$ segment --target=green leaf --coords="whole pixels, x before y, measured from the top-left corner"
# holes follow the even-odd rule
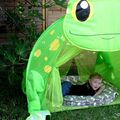
[[[4,63],[1,59],[0,62],[0,71],[5,70],[6,65],[5,62]]]
[[[30,0],[31,2],[32,3],[37,5],[38,4],[38,0]]]
[[[41,20],[43,20],[43,15],[38,11],[40,10],[29,10],[28,15],[33,17],[37,17]]]
[[[15,50],[17,55],[19,55],[21,57],[25,57],[26,55],[25,54],[27,50],[27,45],[25,41],[21,40],[19,40],[16,44]],[[20,59],[20,58],[19,57],[19,59]]]
[[[54,0],[55,4],[59,5],[65,8],[67,7],[67,4],[66,0]]]
[[[22,1],[18,2],[16,7],[14,11],[11,10],[7,11],[6,12],[8,16],[8,21],[6,21],[7,28],[10,29],[11,33],[8,38],[7,42],[8,43],[3,46],[0,46],[0,57],[1,55],[0,64],[0,72],[3,73],[2,79],[7,80],[8,80],[9,84],[17,84],[19,80],[22,80],[22,74],[23,70],[27,64],[28,58],[33,46],[40,35],[41,34],[39,30],[38,32],[38,27],[36,23],[36,19],[38,23],[44,20],[43,17],[42,13],[40,12],[40,8],[50,7],[56,4],[54,3],[56,2],[49,0],[43,5],[42,1],[34,0],[26,0],[28,8],[26,5],[24,1]]]

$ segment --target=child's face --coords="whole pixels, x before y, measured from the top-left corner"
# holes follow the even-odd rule
[[[94,78],[92,78],[92,80],[91,78],[89,82],[93,90],[95,90],[99,89],[102,85],[102,79]]]

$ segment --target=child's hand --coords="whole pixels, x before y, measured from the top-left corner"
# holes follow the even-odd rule
[[[102,93],[102,92],[105,88],[105,85],[103,83],[102,85],[99,89],[95,94],[94,96],[96,96]]]

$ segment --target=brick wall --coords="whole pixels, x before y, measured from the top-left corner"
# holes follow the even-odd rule
[[[66,11],[63,7],[62,9],[61,7],[56,5],[55,7],[49,8],[46,10],[46,27],[47,27],[53,23],[54,22],[61,17],[65,15]]]

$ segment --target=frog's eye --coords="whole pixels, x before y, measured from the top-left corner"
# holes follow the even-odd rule
[[[86,21],[88,18],[90,14],[90,7],[89,3],[85,0],[81,0],[77,5],[76,10],[76,16],[79,21]]]

